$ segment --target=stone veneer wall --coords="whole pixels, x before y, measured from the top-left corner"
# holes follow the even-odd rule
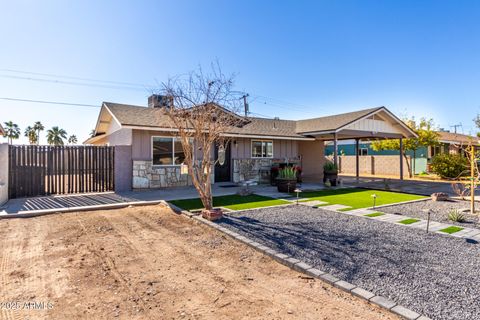
[[[272,164],[277,163],[282,163],[286,161],[293,164],[299,164],[299,159],[282,159],[260,158],[256,159],[252,158],[250,159],[233,159],[233,182],[237,183],[244,180],[253,180],[265,183],[269,183],[270,175],[270,171]],[[249,168],[248,172],[242,174],[241,170],[242,166]],[[262,176],[262,172],[264,173]]]
[[[153,166],[151,161],[139,161],[135,160],[133,163],[133,188],[152,188],[173,187],[188,186],[192,184],[191,179],[189,175],[180,175],[180,166]]]

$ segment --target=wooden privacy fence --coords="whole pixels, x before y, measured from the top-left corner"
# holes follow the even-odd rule
[[[114,191],[114,147],[100,146],[9,146],[9,198],[29,197],[41,195],[66,194],[94,192]]]

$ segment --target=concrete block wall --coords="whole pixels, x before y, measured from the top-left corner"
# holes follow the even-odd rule
[[[400,164],[399,155],[376,155],[372,156],[359,156],[359,169],[360,175],[364,174],[373,175],[398,176],[400,172]],[[356,174],[356,156],[339,156],[339,172],[345,174]],[[409,177],[407,160],[403,157],[403,163],[404,177]],[[411,156],[406,156],[411,170],[412,161]]]
[[[0,206],[4,204],[8,199],[8,169],[9,165],[8,160],[8,144],[4,143],[6,144],[0,144]]]

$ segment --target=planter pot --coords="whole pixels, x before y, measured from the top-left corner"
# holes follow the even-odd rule
[[[337,186],[337,179],[329,179],[331,187],[332,186]]]
[[[215,221],[220,219],[223,217],[223,213],[222,210],[217,208],[217,209],[206,210],[206,209],[201,212],[203,218],[208,220],[211,221]]]
[[[338,171],[324,171],[323,181],[324,183],[328,180],[332,181],[333,180],[337,180],[338,178]]]
[[[297,179],[296,181],[296,178],[292,180],[280,179],[278,179],[276,180],[277,184],[277,188],[278,192],[289,193],[296,189]]]

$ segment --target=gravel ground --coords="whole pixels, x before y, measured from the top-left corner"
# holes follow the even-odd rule
[[[449,212],[454,209],[461,209],[470,208],[470,202],[461,200],[439,201],[424,200],[424,201],[394,205],[378,208],[379,211],[387,213],[398,214],[409,216],[414,218],[427,219],[427,213],[422,210],[431,209],[432,211],[431,216],[431,220],[446,223],[453,224],[465,227],[476,228],[480,228],[478,215],[473,215],[466,212],[462,213],[466,216],[466,221],[461,223],[459,222],[454,222],[448,219]],[[480,203],[476,201],[476,207],[480,209]]]
[[[306,262],[320,269],[373,292],[391,299],[433,319],[462,319],[480,319],[480,274],[478,270],[480,259],[480,244],[453,237],[436,234],[426,234],[422,231],[392,224],[303,206],[292,206],[268,208],[246,211],[226,217],[219,223],[248,237]]]

